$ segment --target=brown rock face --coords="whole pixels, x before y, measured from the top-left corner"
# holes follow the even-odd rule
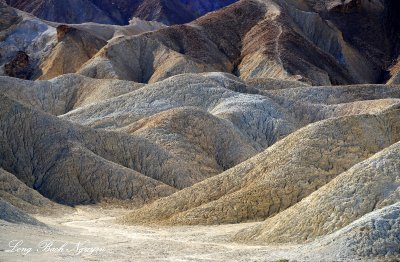
[[[61,25],[57,27],[57,38],[58,42],[51,52],[40,65],[42,75],[41,75],[39,79],[50,79],[63,74],[72,73],[76,72],[82,65],[99,51],[107,42],[88,32],[66,25]]]
[[[60,42],[64,39],[65,35],[72,31],[75,31],[76,29],[71,27],[67,25],[61,25],[57,27],[57,36],[58,42]]]
[[[29,57],[26,53],[22,51],[18,51],[14,59],[5,65],[4,70],[5,68],[5,73],[9,76],[24,79],[28,79],[32,76],[33,70],[30,65],[30,62]]]

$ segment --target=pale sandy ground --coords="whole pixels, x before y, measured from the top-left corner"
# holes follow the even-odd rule
[[[48,229],[44,228],[0,222],[0,261],[276,261],[282,259],[301,261],[340,261],[332,258],[341,250],[327,250],[315,244],[304,246],[286,246],[272,247],[249,245],[231,242],[230,238],[237,231],[248,226],[248,224],[213,226],[195,226],[153,228],[140,226],[128,226],[116,224],[113,219],[127,211],[113,209],[109,210],[86,207],[80,207],[73,213],[56,217],[44,217],[36,216],[37,219],[49,225]],[[63,251],[57,250],[49,251],[37,250],[38,244],[42,241],[54,241],[53,247],[60,248],[63,243],[67,243]],[[10,249],[9,244],[13,240],[23,240],[20,248],[33,248],[28,254],[24,255],[22,250],[15,252],[6,252]],[[79,255],[77,249],[77,243],[81,243],[80,247],[89,248],[100,248],[104,250],[90,254],[90,250],[85,250]]]

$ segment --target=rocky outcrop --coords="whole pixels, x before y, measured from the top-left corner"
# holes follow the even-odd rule
[[[26,79],[49,79],[63,74],[76,72],[84,63],[92,57],[105,45],[107,41],[114,37],[125,36],[130,36],[161,28],[166,26],[159,23],[143,21],[135,18],[130,25],[123,26],[91,24],[68,25],[45,22],[26,14],[15,10],[4,4],[4,2],[0,9],[5,21],[0,21],[0,75],[6,75]]]
[[[60,25],[56,28],[57,30],[57,38],[58,42],[60,42],[64,39],[67,34],[72,32],[75,31],[76,31],[76,29],[71,27],[67,25]]]
[[[69,73],[75,73],[81,66],[98,52],[106,43],[104,40],[98,38],[91,34],[84,31],[80,31],[75,28],[65,25],[61,25],[57,27],[57,35],[58,43],[52,50],[48,57],[39,66],[41,69],[41,75],[39,79],[45,80],[53,78],[57,76]]]
[[[136,35],[144,32],[158,29],[164,27],[162,24],[151,22],[147,22],[137,19],[128,26],[99,25],[93,24],[69,25],[59,25],[57,28],[57,43],[52,49],[48,56],[45,57],[39,66],[41,72],[36,76],[42,80],[50,79],[60,75],[77,72],[80,68],[102,48],[106,45],[107,41],[115,37]]]
[[[5,65],[4,68],[5,74],[9,76],[24,79],[30,79],[33,73],[33,69],[28,55],[24,52],[22,51],[18,51],[14,59]]]
[[[19,12],[9,7],[3,3],[0,7],[0,11],[8,21],[0,21],[0,75],[7,75],[27,79],[35,78],[38,73],[38,65],[42,59],[46,57],[55,41],[55,29],[47,24],[40,20]]]

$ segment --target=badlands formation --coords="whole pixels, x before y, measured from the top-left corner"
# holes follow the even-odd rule
[[[0,261],[364,261],[400,261],[400,26],[398,1],[382,0],[230,0],[208,1],[120,0],[50,1],[0,0]],[[96,250],[46,252],[37,246],[44,240],[54,241],[54,248],[83,242]],[[20,240],[22,249],[12,248]]]
[[[129,23],[130,19],[135,18],[139,18],[143,20],[152,20],[161,22],[165,24],[180,24],[189,22],[207,13],[236,2],[235,0],[189,0],[94,0],[85,0],[81,1],[73,0],[56,1],[52,0],[6,0],[7,4],[18,9],[31,13],[37,17],[50,21],[73,24],[88,22],[92,22],[106,24],[115,24],[124,25]]]

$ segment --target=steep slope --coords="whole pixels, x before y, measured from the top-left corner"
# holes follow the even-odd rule
[[[54,117],[28,108],[4,96],[1,96],[0,127],[2,131],[0,139],[1,143],[0,165],[7,171],[13,174],[27,185],[37,190],[47,197],[61,203],[70,204],[97,202],[108,198],[113,199],[130,200],[132,204],[139,204],[175,192],[173,188],[139,173],[131,169],[139,169],[145,173],[160,176],[172,173],[167,165],[171,165],[171,157],[156,148],[149,141],[109,133],[97,132],[73,126]],[[158,160],[152,160],[145,155],[150,155]],[[174,167],[175,172],[179,172],[179,168]],[[160,167],[155,163],[159,161]],[[137,150],[140,154],[133,152]],[[168,170],[164,172],[161,168]],[[133,168],[127,168],[122,165]]]
[[[34,77],[43,80],[50,79],[57,76],[69,73],[75,73],[107,43],[107,41],[115,37],[138,35],[144,32],[156,30],[165,26],[161,24],[153,22],[146,22],[135,18],[130,25],[124,26],[119,26],[92,24],[64,25],[59,25],[56,27],[57,31],[57,43],[52,49],[49,55],[45,57],[39,66],[39,70]]]
[[[49,55],[43,63],[39,66],[41,69],[41,75],[39,79],[49,79],[64,74],[76,72],[81,66],[98,52],[106,43],[104,40],[100,39],[89,33],[81,31],[66,25],[61,25],[57,27],[57,36],[58,44],[54,47]]]
[[[188,166],[210,167],[208,171],[210,176],[219,174],[224,170],[228,169],[246,160],[258,152],[252,145],[252,143],[227,121],[218,118],[202,110],[191,107],[180,107],[182,108],[173,109],[162,112],[140,120],[126,127],[122,128],[116,131],[124,132],[147,138],[163,148],[184,160]]]
[[[130,126],[132,134],[98,131],[73,125],[70,123],[26,107],[2,95],[0,126],[2,131],[0,139],[1,143],[0,166],[6,170],[14,174],[22,181],[57,202],[71,204],[98,202],[108,198],[118,200],[129,200],[134,204],[140,204],[175,192],[174,187],[180,189],[194,184],[219,173],[254,155],[257,151],[232,125],[203,112],[197,112],[193,109],[188,109],[183,112],[186,116],[186,121],[198,123],[200,130],[171,127],[172,133],[162,133],[154,143],[147,139],[167,128],[166,123],[172,117],[178,118],[182,115],[181,111],[169,112],[153,118],[153,126],[149,120],[148,127],[141,127],[139,131],[133,133],[134,127]],[[225,139],[218,141],[211,147],[206,143],[216,137],[222,137],[224,131]],[[218,124],[207,133],[201,131],[209,128],[202,123]],[[191,143],[192,147],[187,147],[187,152],[183,152],[185,143]],[[199,150],[202,154],[198,155]]]
[[[82,74],[98,78],[115,78],[147,83],[152,83],[180,73],[193,73],[215,71],[231,72],[244,79],[261,78],[275,78],[289,80],[298,80],[315,85],[370,83],[386,82],[385,78],[392,60],[398,57],[397,44],[398,28],[390,9],[390,2],[374,1],[352,1],[341,3],[337,1],[294,1],[242,0],[220,10],[208,14],[189,24],[173,27],[132,38],[129,30],[119,30],[126,36],[112,41],[89,62],[80,68],[84,62],[93,56],[104,43],[99,45],[94,41],[84,41],[83,46],[64,48],[58,46],[42,68],[45,73],[57,63],[56,68],[72,68],[68,70],[57,69],[53,71],[66,72],[76,72],[79,67]],[[233,2],[232,1],[208,2],[167,1],[159,0],[139,2],[101,0],[93,2],[93,6],[104,6],[107,13],[122,17],[121,13],[130,10],[142,19],[162,20],[166,23],[172,19],[192,21],[186,14],[194,14],[193,18]],[[73,58],[65,57],[65,52],[73,50],[78,55]],[[25,52],[32,60],[31,65],[37,64],[35,56],[31,57],[30,52]],[[14,5],[25,7],[32,5],[20,2]],[[93,39],[90,33],[87,29],[85,38]],[[72,42],[76,44],[83,35],[82,31],[79,37]],[[52,72],[46,79],[58,74]],[[102,28],[109,32],[113,29]],[[137,17],[131,23],[136,24]],[[86,49],[93,43],[93,48]]]
[[[237,237],[258,240],[265,242],[300,242],[313,240],[314,238],[332,233],[346,226],[372,211],[394,204],[400,201],[400,143],[397,143],[392,146],[353,167],[294,206],[265,221],[264,223],[244,232],[239,233]]]
[[[124,25],[128,24],[130,18],[135,17],[145,20],[158,21],[167,24],[180,24],[189,22],[209,12],[219,9],[236,1],[236,0],[197,1],[177,0],[170,1],[164,0],[112,0],[91,0],[79,1],[73,0],[63,1],[41,0],[30,1],[24,0],[7,0],[7,3],[16,8],[33,14],[38,17],[46,20],[64,23],[72,23],[92,22],[106,24],[117,24]]]
[[[295,132],[266,150],[262,153],[217,176],[204,181],[170,196],[143,207],[126,217],[126,221],[142,223],[160,222],[170,224],[206,224],[235,223],[244,221],[265,219],[278,213],[295,204],[351,167],[399,140],[399,109],[396,107],[388,111],[375,115],[358,115],[331,119],[313,124]]]
[[[210,73],[206,74],[197,74],[179,75],[121,96],[79,108],[61,116],[61,118],[98,129],[105,129],[132,134],[151,140],[159,146],[178,157],[188,165],[202,171],[202,179],[216,175],[236,165],[272,145],[292,132],[310,123],[333,117],[370,113],[377,113],[399,104],[400,88],[381,86],[381,92],[376,93],[378,86],[364,86],[352,89],[351,87],[333,87],[317,88],[315,96],[323,97],[325,93],[330,94],[332,101],[335,97],[335,89],[354,94],[345,104],[314,105],[305,99],[292,100],[279,97],[275,91],[271,94],[265,91],[264,96],[256,95],[257,89],[247,86],[237,78],[226,74]],[[341,93],[336,91],[338,97]]]
[[[6,5],[4,1],[0,1],[0,12],[2,19],[0,22],[0,50],[1,54],[0,59],[0,75],[4,75],[17,76],[21,78],[28,79],[32,78],[36,73],[37,65],[40,64],[41,60],[49,54],[52,48],[52,44],[56,39],[56,30],[51,26],[38,19],[29,16],[13,9]]]
[[[144,20],[158,21],[168,25],[175,24],[181,24],[185,23],[190,22],[203,15],[207,13],[221,8],[230,5],[238,0],[223,0],[205,1],[197,0],[193,1],[183,0],[151,0],[149,1],[143,1],[139,4],[137,9],[133,13],[133,17],[138,17]]]
[[[395,49],[398,41],[391,35],[394,33],[398,34],[399,30],[390,12],[398,12],[392,3],[397,1],[367,0],[355,0],[345,1],[327,0],[321,1],[309,0],[305,1],[310,9],[319,13],[324,19],[328,20],[339,29],[344,39],[360,52],[366,58],[371,65],[369,73],[374,75],[377,82],[385,82],[384,78],[392,59],[396,57]],[[343,50],[345,54],[350,50]],[[353,61],[357,67],[357,62]],[[354,57],[349,59],[356,59]]]
[[[375,83],[380,82],[384,68],[382,61],[391,55],[390,44],[381,50],[388,50],[375,55],[373,51],[365,53],[365,48],[348,41],[337,26],[326,19],[323,14],[303,9],[294,2],[278,1],[265,1],[242,0],[225,8],[206,15],[187,25],[175,26],[140,36],[112,41],[79,71],[84,75],[99,78],[115,78],[152,83],[180,73],[216,71],[232,72],[244,79],[259,78],[274,78],[290,80],[299,80],[316,85],[362,83]],[[377,11],[367,9],[365,12],[377,19],[383,19],[384,11],[383,7]],[[346,20],[358,25],[358,13]],[[362,44],[366,45],[370,38],[363,40]],[[382,27],[376,26],[376,32]],[[375,49],[380,49],[379,44]]]
[[[107,41],[114,37],[136,35],[144,32],[158,29],[166,26],[159,23],[143,21],[135,18],[130,25],[123,26],[92,24],[66,25],[62,25],[43,21],[27,14],[9,7],[2,1],[0,4],[0,10],[1,16],[5,19],[0,21],[0,50],[2,54],[0,58],[0,75],[6,75],[26,79],[48,79],[63,74],[76,72],[85,62],[91,58],[105,45]]]
[[[250,88],[237,78],[225,74],[213,73],[201,75],[185,75],[177,76],[156,84],[143,87],[127,81],[90,79],[77,75],[67,75],[48,81],[38,81],[34,83],[10,78],[3,78],[0,82],[0,91],[24,103],[56,115],[70,112],[61,118],[102,129],[104,128],[128,134],[144,141],[151,141],[157,156],[161,151],[172,161],[168,171],[143,171],[144,166],[128,163],[129,159],[121,160],[119,156],[106,155],[98,153],[102,157],[127,167],[132,167],[139,172],[178,188],[184,188],[220,173],[246,160],[307,123],[331,117],[381,111],[398,104],[399,100],[393,99],[351,102],[361,98],[379,99],[381,97],[400,97],[399,88],[382,87],[382,91],[379,95],[371,91],[371,96],[360,96],[356,91],[352,100],[348,99],[349,104],[329,105],[298,105],[287,100],[280,101],[279,96],[263,96],[236,92],[257,92],[255,88]],[[316,88],[321,94],[330,93],[333,99],[335,89],[343,90],[345,87]],[[375,85],[356,88],[361,93],[362,89],[375,90]],[[291,110],[298,114],[288,114]],[[145,165],[151,165],[150,159]],[[138,151],[131,156],[136,157]]]

